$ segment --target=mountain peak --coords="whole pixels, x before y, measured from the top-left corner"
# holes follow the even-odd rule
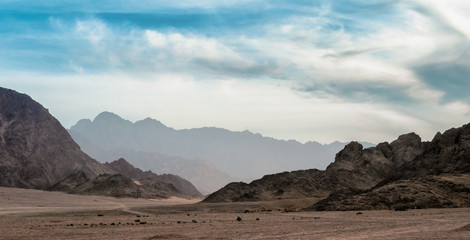
[[[102,121],[117,120],[122,121],[120,120],[125,121],[125,120],[121,118],[121,117],[114,113],[105,111],[97,115],[93,121],[93,122]]]
[[[139,126],[151,128],[158,128],[165,129],[169,129],[168,127],[159,121],[155,119],[153,119],[149,117],[146,118],[142,120],[138,121],[137,120],[134,124],[134,125]]]

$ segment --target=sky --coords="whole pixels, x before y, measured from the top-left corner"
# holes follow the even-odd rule
[[[102,111],[111,111],[133,122],[150,116],[175,129],[215,126],[235,131],[247,130],[280,139],[295,139],[301,142],[366,141],[374,143],[395,140],[401,133],[416,132],[425,140],[431,140],[436,132],[470,123],[470,1],[464,0],[381,0],[329,0],[310,1],[252,0],[227,1],[223,0],[177,1],[143,0],[84,0],[80,1],[62,0],[29,1],[25,0],[1,0],[0,8],[0,86],[25,93],[46,107],[67,129],[83,118],[92,119]]]

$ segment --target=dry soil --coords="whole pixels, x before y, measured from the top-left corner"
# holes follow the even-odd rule
[[[374,211],[316,212],[287,212],[283,208],[275,209],[286,203],[248,203],[194,204],[197,200],[172,199],[166,200],[120,199],[95,196],[79,196],[53,192],[8,188],[0,188],[0,239],[470,239],[470,208],[452,209],[434,209],[399,211]]]

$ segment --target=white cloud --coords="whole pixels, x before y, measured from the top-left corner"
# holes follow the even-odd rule
[[[215,39],[201,36],[186,36],[179,33],[170,33],[166,34],[151,30],[145,30],[145,37],[152,48],[153,47],[156,51],[156,58],[164,58],[173,59],[177,61],[189,62],[197,60],[204,60],[213,63],[222,64],[220,65],[230,64],[239,69],[252,67],[253,63],[244,58],[236,51]]]
[[[96,20],[92,20],[84,21],[78,20],[76,23],[76,31],[77,33],[85,36],[90,42],[95,44],[99,42],[105,38],[107,34],[108,30],[105,24],[100,21]]]
[[[49,19],[51,26],[60,30],[58,35],[69,44],[69,59],[63,64],[78,74],[48,76],[42,75],[3,74],[0,78],[2,85],[27,93],[50,109],[68,127],[81,118],[92,117],[104,110],[112,111],[134,121],[151,116],[172,127],[183,128],[210,126],[224,127],[233,130],[249,130],[271,136],[286,139],[295,138],[302,141],[315,140],[323,142],[357,140],[376,142],[395,139],[398,134],[415,131],[427,140],[436,132],[468,121],[469,105],[462,100],[442,104],[444,92],[429,85],[412,71],[414,66],[441,62],[467,61],[458,51],[464,35],[468,38],[468,4],[461,1],[430,1],[429,8],[462,34],[447,31],[431,17],[409,7],[402,0],[403,9],[393,23],[363,21],[362,27],[371,31],[358,33],[350,32],[331,16],[331,9],[326,6],[318,12],[307,17],[292,17],[265,27],[255,34],[241,31],[239,37],[214,34],[210,37],[198,32],[167,30],[114,28],[106,22],[96,19],[78,20],[71,25],[54,18]],[[366,87],[384,89],[380,94],[411,98],[406,104],[382,101]],[[174,4],[205,6],[204,8],[233,4],[229,2],[184,2]],[[300,85],[322,90],[312,93],[294,90]],[[354,86],[360,90],[352,98],[340,94],[355,91]],[[425,7],[428,1],[416,0]]]
[[[466,0],[448,0],[444,1],[434,0],[415,0],[419,3],[424,7],[426,7],[441,17],[443,21],[444,21],[451,26],[461,33],[470,41],[470,25],[468,24],[470,21],[470,2]]]

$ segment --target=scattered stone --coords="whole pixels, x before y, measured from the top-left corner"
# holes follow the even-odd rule
[[[238,216],[237,219],[237,221],[242,221],[242,218]]]
[[[115,223],[113,222],[109,225],[114,226],[115,226]]]

